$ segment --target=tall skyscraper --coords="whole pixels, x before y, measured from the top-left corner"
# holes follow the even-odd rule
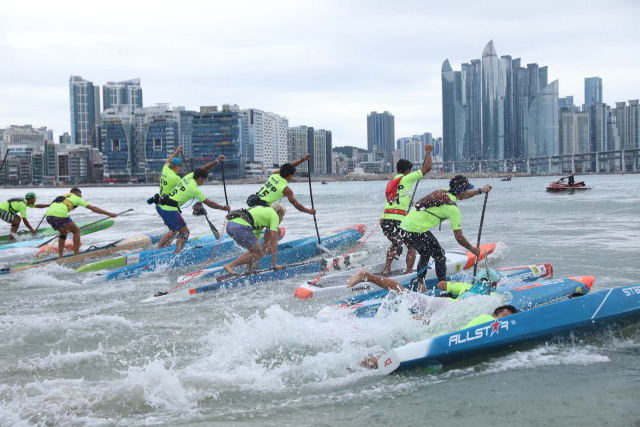
[[[80,76],[71,76],[69,81],[70,97],[71,129],[72,144],[77,145],[91,146],[97,149],[99,140],[96,127],[100,114],[100,93],[99,86],[94,86],[92,82],[85,80]]]
[[[558,105],[560,110],[561,110],[565,107],[574,106],[573,101],[573,96],[566,96],[568,97],[560,98],[558,100]]]
[[[527,140],[529,133],[529,113],[531,104],[543,88],[548,87],[548,68],[532,63],[523,68],[521,58],[513,59],[509,54],[498,58],[493,42],[489,42],[484,49],[481,60],[473,60],[468,63],[462,63],[461,72],[454,72],[448,60],[443,63],[442,70],[443,126],[443,161],[488,159],[521,158],[528,156]],[[556,132],[559,124],[556,112]]]
[[[192,139],[194,163],[195,168],[201,167],[215,159],[220,154],[225,155],[225,178],[239,178],[245,175],[246,151],[243,138],[244,133],[243,114],[237,109],[233,107],[226,108],[223,105],[223,110],[219,112],[217,108],[201,107],[200,112],[195,114],[193,118],[193,130]],[[221,178],[221,168],[214,168],[211,172],[215,178]]]
[[[332,139],[332,131],[327,130],[325,135],[326,139],[326,173],[329,174],[333,174],[333,164],[332,157],[333,153],[332,146],[333,148]]]
[[[287,139],[288,119],[275,113],[265,112],[263,117],[264,129],[264,167],[282,166],[280,165],[287,163]]]
[[[607,123],[610,112],[610,107],[606,104],[599,102],[597,102],[592,104],[586,109],[589,114],[590,128],[590,137],[589,152],[596,152],[608,150],[607,133]]]
[[[528,113],[528,118],[527,141],[526,139],[528,157],[550,156],[560,154],[558,97],[559,87],[558,80],[555,80],[541,90],[531,103]]]
[[[317,175],[323,174],[327,174],[327,131],[323,129],[319,129],[314,131],[314,151],[311,153],[314,159],[314,167],[313,172]]]
[[[603,88],[602,79],[598,77],[591,77],[589,78],[585,78],[585,104],[584,102],[585,109],[595,103],[603,103]]]
[[[254,109],[246,109],[242,111],[244,122],[244,138],[247,149],[247,155],[248,161],[263,164],[264,160],[264,128],[263,117],[264,113],[262,110]]]
[[[387,111],[380,113],[374,111],[367,115],[367,121],[368,152],[380,151],[386,153],[387,159],[391,159],[392,153],[394,151],[395,139],[395,125],[394,116]]]
[[[505,84],[504,71],[499,60],[492,41],[490,41],[485,48],[482,55],[482,157],[489,159],[499,159],[504,158],[504,108]]]
[[[114,107],[104,110],[100,116],[99,127],[101,134],[102,147],[104,171],[111,177],[122,175],[133,175],[136,171],[135,151],[136,143],[136,133],[135,118],[131,109],[125,105],[118,105]]]
[[[561,154],[575,154],[589,152],[590,139],[589,116],[589,112],[561,111],[560,126],[559,132],[561,137]]]
[[[127,105],[132,111],[139,108],[143,108],[143,104],[142,89],[140,85],[140,78],[118,82],[107,82],[103,87],[103,109],[105,110],[113,107],[117,105]]]
[[[304,162],[297,168],[302,172],[307,173],[314,170],[314,151],[315,137],[314,128],[301,125],[302,126],[289,127],[287,133],[288,158],[288,162],[292,162],[303,158],[306,153],[312,154],[312,159],[308,162]]]

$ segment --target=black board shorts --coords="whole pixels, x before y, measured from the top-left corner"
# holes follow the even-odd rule
[[[394,244],[402,244],[404,240],[402,236],[404,231],[400,229],[400,225],[401,221],[397,220],[389,219],[383,219],[380,224],[384,235],[390,241]]]

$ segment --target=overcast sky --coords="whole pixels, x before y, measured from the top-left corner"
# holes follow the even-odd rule
[[[334,146],[351,145],[366,147],[366,115],[371,111],[390,111],[395,115],[396,138],[427,132],[441,137],[442,122],[440,69],[447,57],[457,72],[461,63],[480,57],[486,42],[493,40],[498,54],[522,58],[523,64],[535,62],[549,67],[549,82],[559,78],[560,96],[573,95],[577,105],[584,101],[584,77],[602,76],[606,103],[640,98],[640,1],[545,1],[372,1],[212,1],[24,1],[3,0],[0,15],[0,129],[14,123],[53,127],[56,136],[70,129],[68,76],[79,75],[102,86],[105,82],[141,78],[145,107],[162,102],[197,110],[200,105],[238,104],[242,108],[258,108],[288,116],[290,126],[306,125],[333,130]]]

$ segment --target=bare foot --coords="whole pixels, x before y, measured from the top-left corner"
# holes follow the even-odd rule
[[[229,273],[230,274],[234,274],[234,270],[233,267],[230,266],[230,264],[227,264],[223,266],[223,269]]]
[[[362,269],[357,273],[349,279],[348,286],[349,288],[354,286],[357,284],[368,280],[366,278],[367,273],[366,270]]]
[[[381,276],[389,276],[390,272],[390,270],[384,270],[381,274]]]
[[[378,368],[378,357],[371,357],[367,359],[366,359],[360,363],[361,365],[362,366],[367,368],[376,369]]]
[[[412,269],[407,269],[405,274],[412,274],[416,271]]]

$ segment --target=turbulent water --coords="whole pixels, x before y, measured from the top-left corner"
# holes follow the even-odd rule
[[[333,300],[299,301],[292,297],[298,283],[310,277],[203,294],[183,302],[140,304],[141,299],[174,286],[177,276],[195,267],[122,281],[83,286],[84,274],[74,274],[71,268],[52,266],[0,278],[0,426],[221,425],[410,425],[530,425],[535,426],[640,425],[640,329],[637,325],[584,340],[565,340],[527,348],[434,374],[418,369],[385,378],[358,365],[361,360],[407,342],[458,329],[474,316],[491,310],[495,303],[490,296],[460,301],[451,312],[426,329],[401,311],[384,318],[326,322],[315,319],[316,312]],[[639,283],[640,235],[640,175],[586,177],[593,190],[574,194],[547,194],[543,188],[550,178],[514,178],[511,182],[477,179],[472,183],[494,185],[489,197],[482,240],[499,244],[489,263],[493,268],[551,262],[556,276],[596,275],[595,290]],[[384,200],[384,182],[314,184],[314,200],[321,232],[364,222],[370,230],[377,224]],[[159,216],[144,202],[155,189],[134,187],[130,188],[87,188],[82,192],[88,203],[116,212],[132,207],[136,210],[103,232],[82,237],[84,247],[163,227]],[[312,216],[299,213],[286,202],[286,240],[314,234]],[[474,243],[477,237],[482,196],[461,202],[463,233]],[[388,243],[378,229],[363,247],[374,261],[381,260]],[[239,207],[257,185],[228,187],[231,207]],[[193,236],[209,232],[203,217],[185,216]],[[447,223],[436,234],[445,249],[457,246]],[[445,185],[445,181],[427,180],[420,182],[419,196]],[[204,194],[218,202],[224,201],[222,186],[204,186]],[[300,202],[310,205],[307,184],[291,185]],[[71,216],[77,221],[97,219],[97,215],[80,208]],[[41,200],[52,200],[62,190],[38,189]],[[22,195],[22,190],[0,190],[1,199]],[[44,210],[29,210],[30,223],[37,224]],[[220,228],[222,212],[210,211],[210,218]]]

